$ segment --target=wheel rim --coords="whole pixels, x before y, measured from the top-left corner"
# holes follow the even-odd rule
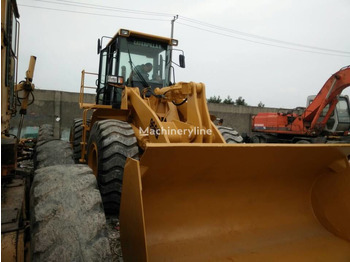
[[[97,146],[95,142],[93,142],[90,146],[88,156],[88,165],[93,171],[93,173],[97,179],[98,173],[98,153]]]

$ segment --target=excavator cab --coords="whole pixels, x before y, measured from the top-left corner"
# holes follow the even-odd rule
[[[350,105],[348,96],[339,96],[337,105],[336,106],[325,126],[325,131],[331,133],[350,131]],[[326,106],[322,112],[320,118],[320,122],[325,117],[329,109],[329,105],[327,106]],[[307,107],[312,102],[315,97],[314,95],[312,96],[308,96],[307,101]]]

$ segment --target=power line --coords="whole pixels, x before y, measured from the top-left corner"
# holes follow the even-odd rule
[[[179,18],[189,22],[201,25],[207,27],[215,29],[217,29],[235,34],[244,36],[252,38],[255,38],[271,42],[276,42],[282,44],[296,46],[311,49],[317,49],[321,51],[340,53],[346,54],[350,54],[350,52],[346,51],[339,50],[329,49],[313,46],[290,42],[276,39],[247,33],[215,25],[204,22],[186,17],[180,16]]]
[[[184,23],[178,22],[178,24],[204,31],[228,37],[263,45],[299,51],[333,56],[350,57],[350,52],[338,50],[330,49],[290,42],[267,37],[257,35],[243,32],[204,22],[187,17],[181,16],[179,19],[202,26],[200,27]],[[129,9],[105,6],[101,5],[90,4],[67,0],[62,0],[58,2],[46,0],[34,0],[39,2],[43,2],[51,4],[58,4],[68,6],[73,6],[85,8],[104,10],[116,12],[130,13],[135,15],[160,16],[173,17],[173,15],[168,13],[151,12],[147,11]],[[125,18],[143,20],[166,21],[170,21],[166,19],[128,16],[112,15],[78,11],[58,9],[54,8],[25,5],[19,5],[22,6],[57,11],[83,14],[99,16],[112,17]],[[210,29],[217,29],[224,32],[231,33],[229,34],[221,33],[216,31],[208,30]],[[250,39],[239,37],[233,35],[237,35],[252,38]],[[269,43],[253,40],[252,39],[255,39],[271,42]],[[306,50],[289,46],[294,46],[312,50]],[[283,46],[278,44],[288,45],[288,46]],[[333,53],[339,53],[337,54],[331,54]]]
[[[287,41],[280,40],[272,38],[251,34],[244,32],[215,25],[183,16],[181,16],[182,19],[189,22],[201,25],[207,27],[217,29],[228,32],[248,37],[252,38],[256,38],[262,40],[272,42],[276,42],[282,44],[294,46],[311,49],[316,49],[322,51],[346,54],[350,54],[350,52],[338,50],[322,48],[320,47],[306,45]],[[35,0],[37,1],[49,3],[65,5],[81,7],[86,8],[90,8],[104,10],[130,13],[147,15],[166,16],[173,16],[172,14],[166,13],[153,12],[120,8],[99,5],[82,3],[74,1],[64,0],[57,2],[45,0]]]
[[[284,46],[279,45],[260,42],[248,39],[235,36],[218,32],[217,31],[213,31],[206,29],[198,27],[191,25],[186,24],[181,22],[177,22],[177,23],[185,26],[190,27],[204,31],[220,35],[245,41],[258,44],[275,47],[281,48],[298,51],[312,53],[320,54],[325,55],[343,57],[350,57],[350,56],[346,55],[335,54],[320,52],[316,51],[306,50],[295,48]]]
[[[40,9],[48,10],[65,12],[74,13],[84,14],[91,15],[108,17],[121,18],[136,19],[141,20],[145,20],[164,21],[170,21],[166,19],[159,19],[143,17],[144,18],[136,17],[125,16],[115,15],[111,15],[94,13],[78,11],[68,10],[58,9],[54,8],[42,7],[28,5],[18,4],[20,6],[33,8]]]
[[[58,2],[57,1],[39,0],[34,0],[40,2],[44,2],[53,4],[57,4],[69,6],[73,6],[86,8],[113,11],[131,13],[136,14],[149,15],[173,17],[173,14],[154,12],[144,11],[140,10],[136,10],[121,8],[107,6],[91,4],[65,0],[62,0]]]

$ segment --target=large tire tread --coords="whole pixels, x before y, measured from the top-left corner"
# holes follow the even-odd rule
[[[102,199],[106,213],[119,214],[120,201],[122,188],[122,184],[125,162],[128,157],[138,159],[139,151],[136,138],[133,130],[129,123],[117,120],[103,120],[95,123],[91,129],[88,147],[88,149],[93,142],[98,146],[98,183]]]
[[[220,131],[226,142],[226,143],[230,144],[243,143],[243,139],[237,131],[230,127],[221,126],[217,126],[218,130]]]
[[[44,125],[40,125],[39,128],[37,142],[37,146],[41,144],[47,142],[45,141],[53,140],[54,138],[54,129],[53,125],[49,124],[42,124]]]
[[[81,157],[81,144],[83,133],[83,129],[82,125],[83,123],[83,119],[79,118],[75,119],[74,118],[73,123],[71,129],[70,137],[71,141],[70,141],[73,151],[73,158],[75,162],[75,163],[79,164],[80,163],[79,161]],[[86,136],[88,140],[89,134],[89,132],[88,131],[86,135]],[[91,120],[87,120],[87,124],[89,124]]]
[[[73,158],[73,154],[70,146],[68,142],[60,140],[48,140],[38,145],[37,145],[35,154],[34,159],[34,164],[36,168],[40,168],[45,167],[57,165],[68,164],[74,164]]]
[[[47,167],[36,170],[31,191],[31,235],[32,239],[31,244],[31,251],[32,261],[111,261],[111,254],[105,226],[106,221],[102,206],[101,198],[97,188],[96,180],[89,167],[85,165],[59,165]]]

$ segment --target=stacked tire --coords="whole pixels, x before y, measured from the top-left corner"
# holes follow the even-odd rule
[[[101,198],[96,181],[91,169],[85,165],[75,165],[72,150],[68,142],[53,139],[53,131],[51,137],[50,127],[46,126],[45,131],[39,134],[35,162],[36,168],[31,189],[30,205],[31,213],[31,261],[111,261],[111,254],[106,229],[106,221]]]
[[[241,135],[234,129],[230,127],[220,126],[217,127],[226,142],[226,143],[231,144],[243,143],[243,139]]]

